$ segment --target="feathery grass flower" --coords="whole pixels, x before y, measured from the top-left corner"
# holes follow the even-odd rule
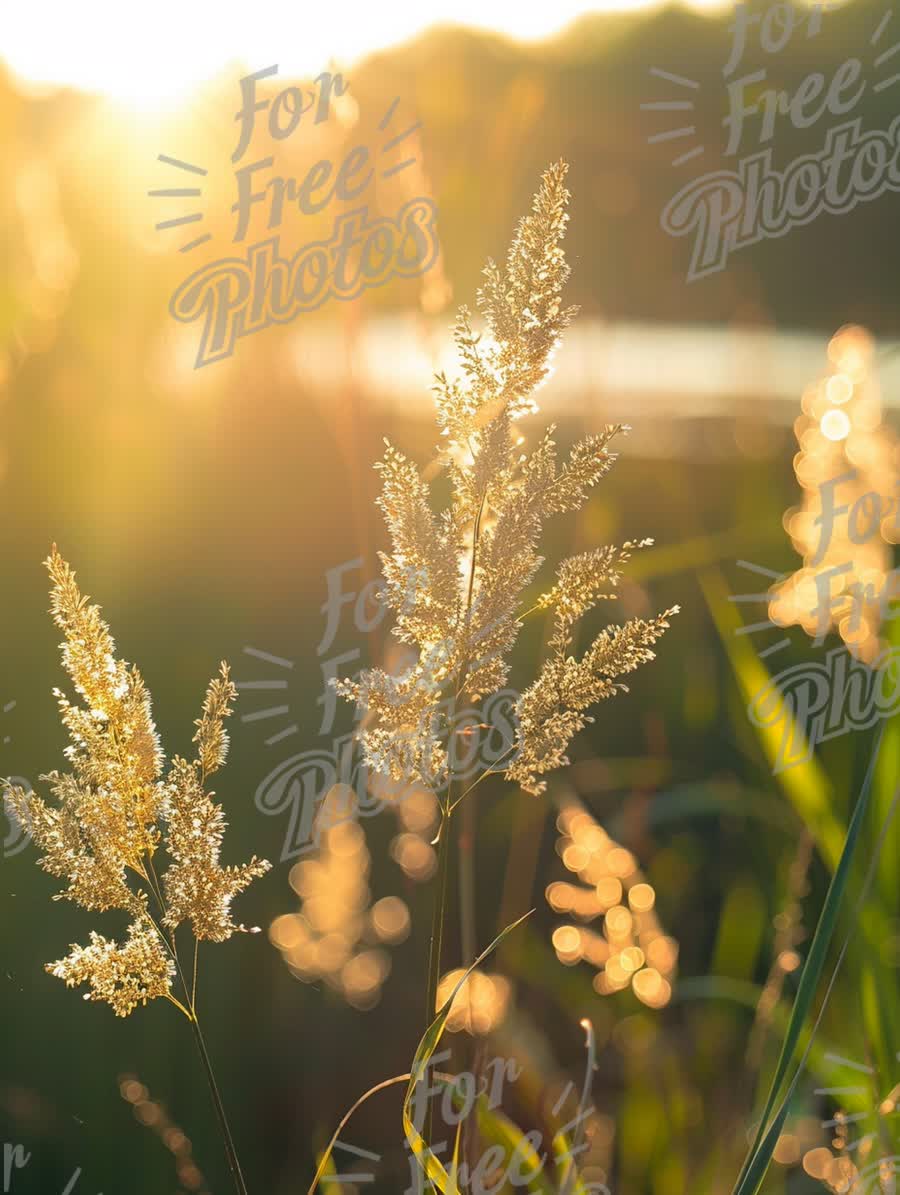
[[[436,377],[437,424],[445,441],[453,493],[449,508],[435,514],[427,485],[412,462],[389,444],[379,468],[382,479],[381,505],[393,549],[380,555],[387,585],[385,599],[396,615],[395,636],[419,649],[418,662],[400,677],[374,667],[335,687],[370,715],[360,735],[367,762],[374,770],[406,782],[452,783],[446,737],[451,733],[442,704],[444,691],[478,700],[496,693],[508,679],[507,657],[521,627],[521,598],[543,562],[537,549],[546,519],[579,508],[616,459],[608,445],[626,426],[613,424],[579,442],[560,464],[550,427],[530,454],[521,452],[513,423],[538,410],[533,395],[549,374],[552,355],[576,310],[562,305],[562,290],[569,273],[561,243],[568,220],[564,162],[547,169],[529,215],[520,222],[504,270],[490,260],[477,298],[487,335],[475,334],[468,308],[460,309],[454,337],[462,365],[462,378]],[[544,774],[568,763],[566,751],[573,736],[589,722],[588,707],[627,689],[618,679],[654,657],[653,649],[677,606],[650,620],[636,619],[603,630],[579,659],[571,654],[574,623],[614,590],[631,549],[652,543],[646,541],[596,549],[562,562],[554,587],[540,598],[536,607],[555,611],[549,658],[517,702],[517,736],[504,774],[531,794],[545,791]]]
[[[18,786],[4,785],[6,802],[43,851],[40,866],[68,884],[54,899],[69,899],[89,911],[122,910],[132,919],[123,946],[92,931],[89,946],[71,946],[71,954],[45,968],[71,986],[89,984],[87,999],[108,1002],[119,1017],[152,999],[171,996],[177,961],[173,931],[189,920],[196,939],[222,942],[244,927],[232,921],[230,900],[271,865],[255,858],[241,867],[222,867],[218,859],[225,825],[224,814],[205,789],[205,780],[225,762],[228,741],[223,724],[236,693],[226,665],[210,684],[194,738],[199,756],[193,763],[177,757],[164,779],[164,758],[152,714],[150,696],[137,669],[116,658],[114,641],[99,609],[80,593],[74,573],[54,546],[47,563],[52,582],[52,615],[64,635],[62,659],[80,701],[73,702],[57,689],[58,704],[71,741],[65,752],[72,772],[43,776],[57,802],[50,803]],[[163,844],[171,860],[159,886],[154,858]]]

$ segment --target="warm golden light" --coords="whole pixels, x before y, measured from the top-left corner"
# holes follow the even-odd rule
[[[107,96],[139,113],[173,108],[231,65],[246,64],[247,73],[277,62],[282,78],[313,77],[333,63],[346,70],[369,53],[405,42],[435,25],[449,23],[494,31],[524,40],[543,39],[561,30],[586,11],[648,9],[658,6],[658,0],[561,0],[552,6],[528,5],[515,0],[458,0],[423,5],[404,0],[385,6],[357,5],[351,17],[339,6],[324,6],[311,21],[306,8],[259,0],[250,13],[239,6],[179,3],[175,0],[160,0],[151,8],[108,5],[104,0],[85,0],[80,6],[61,5],[54,12],[52,37],[47,35],[45,14],[36,6],[5,6],[0,21],[0,44],[4,61],[25,83],[72,87]],[[140,21],[140,55],[115,49],[132,43],[135,19]],[[718,0],[695,0],[691,6],[702,9],[724,7]]]
[[[383,897],[369,908],[370,894],[368,879],[371,861],[362,827],[354,819],[334,824],[322,832],[318,857],[300,860],[289,872],[289,883],[301,900],[301,911],[275,917],[269,928],[269,937],[294,976],[307,982],[324,981],[356,1008],[369,1009],[379,1002],[381,986],[391,971],[390,955],[372,943],[394,944],[403,941],[410,931],[410,914],[405,902],[396,896]],[[347,812],[348,787],[336,784],[324,798],[321,813],[322,825]],[[419,844],[422,840],[410,835]]]
[[[474,1036],[482,1036],[491,1032],[500,1025],[506,1016],[511,994],[509,982],[502,976],[489,974],[476,970],[471,974],[455,997],[447,1022],[447,1030],[454,1033],[463,1030]],[[439,983],[435,1011],[444,1005],[465,973],[463,969],[455,969],[442,977]]]
[[[371,910],[371,920],[375,931],[380,940],[391,943],[396,943],[402,941],[408,936],[410,928],[410,918],[409,911],[405,903],[398,897],[389,896],[377,901]]]
[[[829,402],[836,404],[842,404],[848,401],[853,393],[853,381],[845,374],[839,373],[832,376],[826,383],[826,395]]]
[[[670,981],[677,966],[678,944],[662,933],[654,909],[657,894],[641,874],[634,854],[614,842],[591,816],[572,800],[560,813],[556,823],[561,835],[555,849],[566,867],[577,875],[583,886],[556,881],[546,888],[547,901],[556,912],[567,912],[587,922],[603,916],[602,935],[580,925],[558,925],[550,938],[559,962],[570,967],[585,962],[599,969],[592,982],[599,995],[608,995],[631,987],[637,997],[650,1008],[662,1008],[670,1001],[672,992]]]
[[[850,432],[851,428],[850,420],[844,411],[830,410],[823,415],[820,426],[822,433],[828,440],[837,441],[846,439]]]
[[[772,590],[768,617],[779,626],[800,625],[808,635],[823,638],[828,631],[836,631],[854,655],[870,664],[882,648],[879,636],[890,563],[888,545],[898,539],[894,509],[898,495],[894,435],[881,418],[881,400],[872,367],[875,346],[867,330],[850,324],[832,336],[826,355],[833,371],[803,393],[802,414],[794,426],[800,450],[794,460],[795,475],[803,489],[802,506],[786,512],[783,521],[795,549],[804,557],[802,567]]]

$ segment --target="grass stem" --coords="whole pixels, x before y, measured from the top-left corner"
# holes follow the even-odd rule
[[[248,1195],[229,1125],[206,1047],[199,1021],[194,1010],[190,1020],[199,1052],[222,1133],[227,1160],[238,1195]]]
[[[425,1018],[425,1030],[429,1027],[436,1014],[437,992],[441,972],[442,934],[445,911],[449,866],[450,844],[450,815],[443,808],[438,838],[438,853],[437,874],[429,954]]]
[[[465,968],[473,961],[477,953],[476,908],[474,851],[476,820],[475,805],[471,802],[467,802],[462,810],[459,837],[459,869],[462,964]]]
[[[160,926],[154,922],[161,939],[170,951],[182,986],[187,1007],[170,994],[170,1000],[187,1016],[192,1028],[211,1094],[213,1106],[221,1129],[226,1157],[238,1195],[248,1195],[234,1143],[203,1036],[196,1010],[199,941],[195,936],[194,943],[192,981],[189,987],[177,949],[175,930],[171,931],[169,944]],[[150,884],[164,918],[166,909],[161,886],[151,857],[148,857],[149,867],[145,877]]]

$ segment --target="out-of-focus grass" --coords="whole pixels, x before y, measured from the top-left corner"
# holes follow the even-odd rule
[[[320,742],[324,571],[359,555],[377,573],[373,461],[386,433],[419,458],[434,444],[427,416],[376,405],[354,355],[353,327],[386,308],[413,312],[426,346],[434,337],[415,285],[394,284],[363,302],[244,340],[231,361],[201,372],[165,308],[184,261],[161,245],[143,172],[183,134],[201,136],[187,116],[152,135],[83,96],[25,97],[6,79],[0,99],[6,187],[0,324],[0,474],[4,633],[0,640],[0,705],[18,700],[0,729],[0,767],[28,776],[63,750],[51,690],[60,675],[46,627],[43,559],[53,539],[83,564],[116,624],[124,657],[152,661],[146,671],[172,743],[194,715],[196,679],[227,655],[238,678],[247,644],[296,660],[287,700],[309,747]],[[796,775],[771,776],[772,747],[748,722],[745,705],[769,676],[747,640],[736,638],[727,592],[740,584],[733,560],[793,563],[780,515],[795,499],[790,428],[768,424],[749,401],[732,418],[686,417],[672,398],[673,417],[648,428],[655,456],[643,460],[625,441],[621,459],[580,520],[558,523],[552,555],[651,534],[658,545],[631,560],[621,602],[631,614],[679,602],[684,610],[653,667],[575,743],[571,780],[593,813],[639,860],[656,889],[659,914],[680,945],[680,976],[669,1008],[652,1013],[626,994],[601,999],[586,967],[563,968],[553,953],[543,888],[559,875],[549,806],[486,785],[479,791],[478,902],[482,941],[498,932],[497,912],[539,905],[533,920],[501,945],[497,963],[515,984],[515,1011],[493,1040],[496,1051],[528,1044],[527,1069],[505,1109],[514,1125],[538,1124],[545,1085],[581,1069],[580,1016],[593,1019],[601,1052],[594,1087],[615,1195],[725,1195],[733,1187],[754,1121],[757,1081],[744,1056],[773,956],[772,920],[784,910],[787,868],[804,823],[818,842],[802,916],[811,930],[842,845],[872,734],[851,734],[827,744]],[[561,152],[573,160],[572,294],[589,315],[763,323],[779,317],[828,334],[849,309],[897,325],[890,264],[897,236],[889,199],[841,218],[841,286],[821,286],[821,261],[833,260],[835,225],[825,218],[784,245],[764,242],[703,286],[684,287],[682,249],[659,231],[659,210],[672,191],[666,156],[650,161],[638,107],[648,99],[646,65],[685,45],[719,69],[725,33],[691,15],[662,13],[644,42],[627,21],[608,40],[589,22],[548,54],[454,31],[371,62],[353,81],[366,114],[379,112],[398,90],[422,111],[424,156],[439,200],[447,272],[458,293],[470,292],[485,254],[499,251],[537,168]],[[0,1063],[0,1138],[33,1144],[34,1162],[15,1190],[61,1191],[78,1164],[86,1187],[148,1195],[173,1186],[172,1162],[117,1094],[116,1073],[131,1070],[167,1098],[211,1175],[219,1151],[186,1043],[154,1010],[121,1026],[87,1005],[74,1034],[70,996],[40,969],[79,934],[67,910],[43,917],[52,884],[27,852],[2,862],[0,1016],[11,1025]],[[253,1189],[295,1195],[315,1167],[314,1150],[359,1091],[406,1066],[416,1046],[428,893],[399,873],[389,854],[392,813],[368,821],[373,892],[400,890],[412,909],[413,937],[396,951],[380,1007],[361,1015],[326,988],[297,983],[262,935],[210,968],[211,1033]],[[813,1089],[848,1081],[828,1053],[871,1062],[888,1088],[897,1077],[900,836],[885,842],[873,885],[849,949],[786,1123],[826,1120],[833,1110]],[[230,777],[222,794],[235,840],[277,860],[286,824],[254,809],[253,791],[277,760],[256,723],[236,722]],[[892,799],[900,760],[900,725],[887,727],[857,855],[865,863]],[[347,384],[323,388],[296,370],[304,342],[331,321],[340,323]],[[402,1150],[399,1091],[360,1111],[358,1144]],[[284,864],[251,895],[242,916],[264,926],[294,903]],[[767,1034],[761,1082],[771,1076],[797,988],[791,973]],[[205,105],[217,117],[208,149],[230,152],[234,94],[223,86]],[[348,613],[333,646],[378,663],[382,640],[357,634]],[[773,1164],[766,1190],[821,1191],[799,1166]],[[403,1160],[379,1175],[378,1190],[404,1190],[409,1176]],[[561,440],[592,430],[586,417],[562,419]],[[63,267],[77,255],[77,271],[35,269],[41,250]],[[525,631],[523,652],[537,651],[540,625]],[[591,394],[591,419],[603,417],[604,395]],[[795,1058],[807,1048],[809,1017],[799,1030]],[[836,63],[847,53],[837,33],[829,48]],[[848,1096],[847,1111],[863,1111],[864,1096]],[[243,693],[237,716],[259,708]]]

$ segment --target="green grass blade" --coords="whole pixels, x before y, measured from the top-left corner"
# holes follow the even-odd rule
[[[555,1164],[559,1168],[564,1169],[564,1176],[560,1189],[563,1193],[568,1191],[568,1195],[587,1195],[586,1187],[576,1167],[573,1155],[574,1145],[572,1139],[562,1130],[558,1130],[552,1139],[551,1148]]]
[[[531,915],[532,910],[521,918],[506,927],[466,970],[421,1040],[415,1054],[411,1068],[409,1083],[403,1104],[403,1126],[407,1141],[426,1177],[437,1186],[443,1195],[447,1195],[450,1178],[445,1168],[414,1125],[410,1115],[410,1108],[417,1084],[424,1076],[429,1062],[439,1043],[455,997],[471,974],[496,948],[507,936]]]
[[[544,1195],[558,1195],[548,1177],[539,1154],[527,1136],[502,1110],[492,1107],[485,1094],[479,1094],[474,1102],[476,1120],[481,1138],[490,1144],[499,1146],[504,1152],[507,1172],[513,1158],[518,1156],[520,1176],[524,1168],[528,1172],[521,1183],[506,1183],[503,1188],[497,1188],[495,1195],[509,1186],[527,1185],[529,1190]],[[451,1080],[447,1084],[454,1107],[460,1112],[466,1105],[466,1099]]]
[[[413,1071],[384,1081],[372,1087],[355,1102],[342,1119],[320,1159],[316,1172],[306,1194],[313,1195],[322,1178],[333,1166],[331,1159],[334,1148],[342,1131],[355,1111],[374,1094],[391,1086],[403,1082],[409,1083],[403,1106],[404,1125],[406,1129],[409,1104],[416,1085],[437,1046],[455,996],[472,971],[489,955],[504,938],[527,919],[534,910],[530,910],[527,914],[505,928],[465,973],[419,1044],[416,1054]],[[440,1169],[445,1184],[449,1181],[445,1170],[437,1159],[432,1154],[431,1157]],[[447,1195],[446,1185],[441,1187],[442,1192]],[[423,1059],[417,1071],[415,1064]]]
[[[410,1074],[406,1073],[380,1082],[368,1090],[355,1102],[344,1116],[334,1133],[326,1149],[320,1158],[315,1174],[306,1195],[313,1195],[321,1180],[326,1173],[334,1173],[335,1169],[331,1159],[336,1144],[342,1131],[356,1110],[374,1094],[389,1087],[409,1080]]]
[[[756,1192],[767,1170],[782,1130],[789,1108],[789,1100],[785,1099],[768,1130],[754,1153],[749,1156],[745,1171],[735,1191],[735,1195]]]
[[[462,1120],[460,1120],[457,1125],[456,1133],[450,1171],[448,1195],[459,1195],[458,1175],[459,1173],[459,1152],[462,1129]]]
[[[829,946],[833,937],[861,830],[870,801],[876,765],[883,736],[882,728],[849,826],[843,850],[832,878],[801,975],[786,1034],[755,1139],[734,1189],[734,1195],[748,1195],[755,1191],[768,1165],[786,1114],[788,1100],[786,1098],[771,1127],[767,1127],[813,1001]]]
[[[826,773],[814,754],[809,751],[809,757],[776,773],[774,778],[813,835],[820,853],[831,870],[836,866],[841,850],[843,827],[832,811],[833,795]],[[744,702],[749,704],[772,683],[771,674],[745,637],[736,634],[742,625],[733,604],[728,601],[728,590],[720,570],[708,569],[699,575],[699,581],[714,622],[730,662]],[[792,716],[787,703],[780,704],[780,720],[777,724],[754,728],[771,767],[777,762],[782,740],[787,735],[795,744],[807,744],[804,732]]]

